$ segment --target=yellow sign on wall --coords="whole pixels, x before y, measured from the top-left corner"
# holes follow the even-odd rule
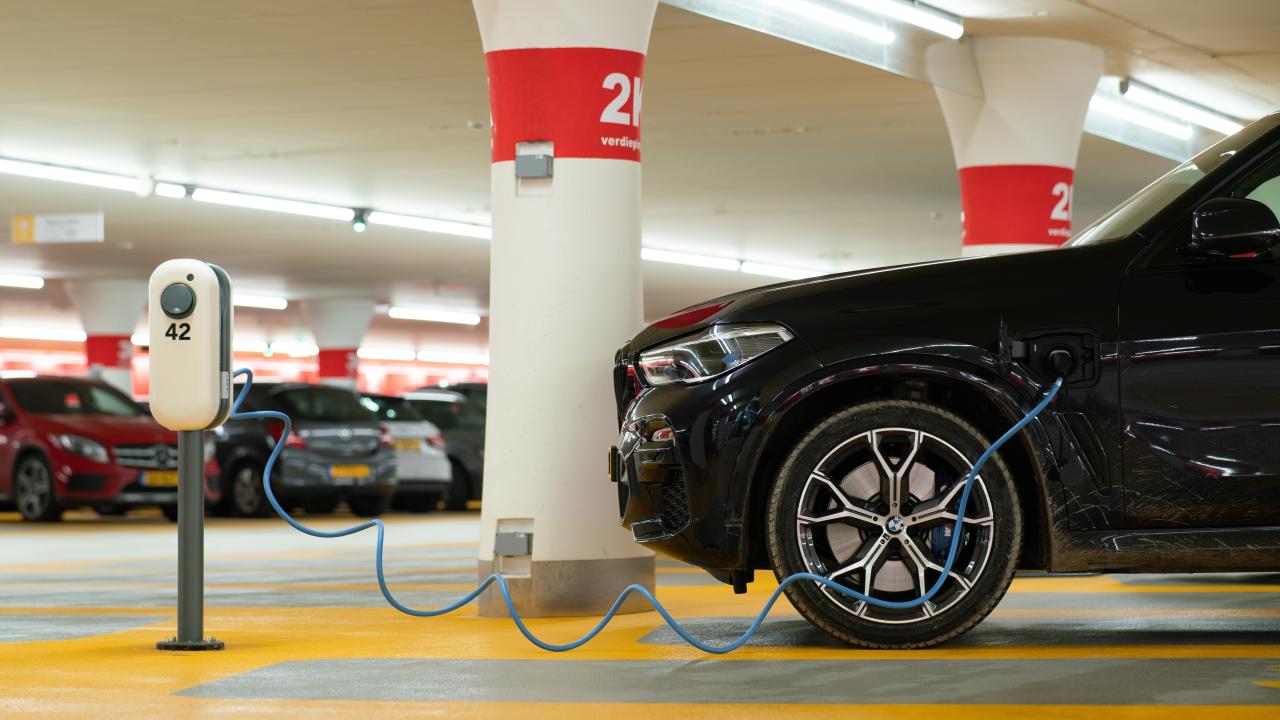
[[[13,216],[11,226],[12,242],[19,244],[30,244],[35,242],[35,217],[30,215]]]
[[[19,244],[104,242],[105,237],[104,213],[86,213],[25,215],[13,216],[11,230],[12,243]]]

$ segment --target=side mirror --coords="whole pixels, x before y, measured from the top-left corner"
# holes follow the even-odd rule
[[[1268,206],[1258,201],[1244,198],[1224,198],[1209,199],[1193,212],[1191,239],[1187,247],[1195,254],[1219,256],[1230,256],[1262,252],[1280,243],[1280,222]]]

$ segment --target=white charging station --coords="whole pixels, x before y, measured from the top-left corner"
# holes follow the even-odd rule
[[[178,545],[178,635],[156,643],[161,650],[222,650],[225,643],[203,635],[203,536],[205,493],[203,431],[221,425],[229,416],[232,404],[231,357],[233,316],[230,278],[219,266],[192,259],[173,259],[158,266],[149,280],[148,305],[151,413],[161,425],[179,432]]]

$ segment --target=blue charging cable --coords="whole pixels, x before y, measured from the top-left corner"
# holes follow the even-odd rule
[[[300,532],[319,538],[335,538],[349,536],[371,528],[377,528],[375,565],[378,583],[383,596],[392,607],[406,614],[417,617],[435,617],[453,612],[472,602],[491,586],[496,584],[515,625],[527,640],[545,651],[562,652],[579,648],[597,636],[618,613],[626,599],[633,593],[642,595],[678,636],[697,649],[714,654],[726,654],[743,646],[756,633],[775,604],[789,585],[803,581],[818,583],[844,595],[878,607],[893,609],[906,609],[917,607],[930,600],[942,587],[951,571],[959,549],[963,523],[973,481],[983,466],[997,450],[1026,426],[1048,406],[1061,388],[1064,379],[1058,378],[1037,405],[984,451],[966,475],[956,514],[957,518],[946,561],[937,580],[921,597],[908,601],[888,601],[869,596],[822,576],[804,572],[795,573],[781,581],[752,623],[738,639],[723,645],[710,645],[695,638],[680,624],[647,588],[636,583],[626,587],[596,626],[580,638],[567,643],[557,644],[544,641],[533,634],[518,613],[505,578],[499,573],[492,574],[476,588],[454,602],[436,609],[420,610],[408,607],[395,598],[386,581],[383,562],[385,526],[381,520],[375,519],[340,530],[326,531],[311,528],[295,520],[279,503],[272,490],[270,480],[271,472],[291,430],[291,420],[286,414],[273,411],[238,412],[251,386],[254,374],[248,369],[239,369],[233,375],[246,377],[246,383],[233,402],[231,419],[274,419],[283,422],[283,430],[268,458],[263,471],[264,491],[270,505],[281,518]]]

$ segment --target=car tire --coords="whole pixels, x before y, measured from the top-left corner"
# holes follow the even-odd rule
[[[251,461],[237,466],[231,475],[229,491],[231,495],[232,509],[237,516],[259,518],[268,516],[272,510],[265,493],[262,480],[262,469]]]
[[[459,461],[451,458],[452,479],[444,500],[444,509],[450,511],[462,511],[467,509],[467,502],[470,497],[470,486],[468,473]]]
[[[338,506],[340,501],[339,497],[335,496],[319,496],[306,498],[303,503],[303,510],[309,514],[330,514],[334,513]]]
[[[179,509],[177,504],[170,505],[162,505],[161,509],[164,516],[168,521],[174,523],[178,522],[179,514]]]
[[[352,513],[360,517],[377,517],[385,513],[389,508],[392,499],[386,497],[352,497],[347,499],[347,503]]]
[[[975,427],[943,408],[920,402],[893,400],[862,404],[831,415],[803,437],[784,462],[768,499],[766,531],[769,558],[779,580],[800,571],[835,578],[843,585],[883,600],[902,601],[918,598],[940,578],[954,527],[954,513],[966,472],[990,443]],[[1011,584],[1021,546],[1023,519],[1011,473],[997,454],[982,468],[971,493],[957,560],[940,591],[924,607],[885,610],[809,581],[789,584],[786,594],[800,613],[827,634],[850,645],[887,649],[923,648],[947,641],[971,629],[991,612]]]
[[[48,462],[42,455],[28,454],[18,464],[13,475],[14,499],[23,520],[41,522],[52,522],[62,520],[62,509],[58,501],[52,473]]]

